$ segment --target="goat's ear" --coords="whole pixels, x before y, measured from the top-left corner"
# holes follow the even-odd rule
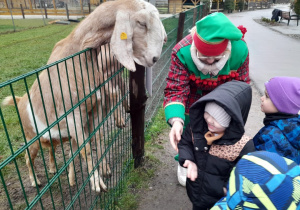
[[[117,60],[125,67],[129,70],[131,71],[135,71],[136,69],[135,64],[133,58],[133,49],[132,45],[133,31],[131,24],[130,18],[130,14],[128,12],[120,11],[118,11],[116,16],[116,20],[113,33],[111,38],[110,45],[113,53],[116,57]]]

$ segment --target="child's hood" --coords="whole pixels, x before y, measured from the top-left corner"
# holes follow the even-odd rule
[[[190,123],[192,130],[195,135],[203,135],[208,131],[207,124],[204,119],[204,110],[206,102],[215,102],[225,110],[231,117],[231,121],[228,128],[227,128],[223,137],[219,140],[214,143],[219,144],[233,144],[240,140],[244,133],[245,132],[244,127],[246,123],[252,100],[252,90],[250,85],[244,82],[238,81],[231,81],[223,84],[219,86],[214,90],[201,98],[192,105],[190,109]]]

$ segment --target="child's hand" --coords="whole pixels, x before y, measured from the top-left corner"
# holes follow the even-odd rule
[[[224,186],[223,188],[224,194],[225,197],[227,194],[227,190]]]
[[[187,176],[191,181],[195,181],[198,175],[197,172],[197,167],[195,163],[189,160],[185,160],[184,164],[182,165],[187,168]]]

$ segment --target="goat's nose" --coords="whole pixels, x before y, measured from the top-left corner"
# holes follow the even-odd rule
[[[153,63],[157,62],[158,58],[159,57],[153,57]]]

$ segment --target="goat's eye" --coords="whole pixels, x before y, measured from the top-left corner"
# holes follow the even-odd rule
[[[145,28],[146,27],[146,23],[144,22],[137,21],[138,25]]]

